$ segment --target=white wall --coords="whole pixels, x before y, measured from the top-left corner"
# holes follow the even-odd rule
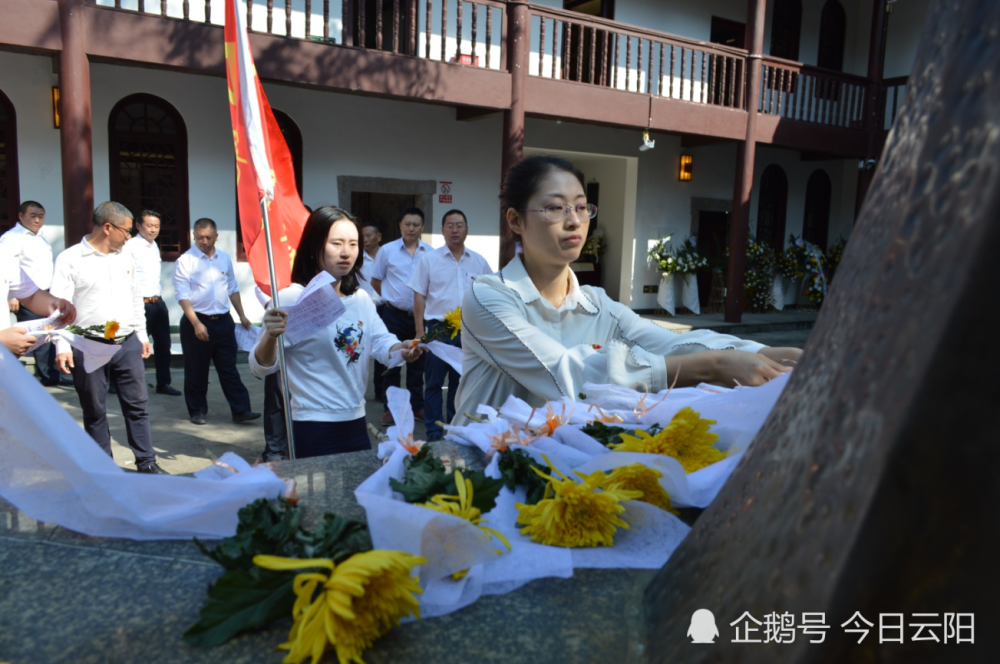
[[[59,131],[53,127],[51,87],[58,84],[58,79],[52,72],[52,59],[44,57],[0,52],[0,88],[14,105],[17,127],[19,193],[13,195],[22,200],[36,200],[46,207],[46,219],[42,234],[52,244],[55,252],[63,249],[63,224],[62,181]]]
[[[817,170],[824,170],[831,180],[832,192],[828,242],[829,247],[841,237],[848,239],[854,224],[854,211],[858,169],[856,160],[802,161],[798,152],[758,146],[756,153],[754,184],[750,208],[751,230],[758,215],[760,177],[767,166],[774,164],[781,166],[788,178],[789,194],[786,211],[785,242],[790,234],[801,236],[804,222],[806,186],[810,176]]]
[[[446,181],[452,182],[452,205],[435,204],[434,218],[452,206],[465,210],[471,224],[468,245],[497,267],[498,254],[500,134],[500,116],[465,123],[456,121],[453,108],[379,99],[265,83],[265,91],[272,106],[289,114],[299,127],[303,136],[303,201],[312,207],[351,202],[338,200],[337,177],[341,175]],[[95,201],[109,197],[107,142],[107,117],[114,104],[123,97],[140,91],[158,95],[174,105],[184,118],[188,128],[190,219],[206,216],[215,219],[220,229],[219,247],[234,255],[236,248],[233,152],[225,82],[222,78],[95,64],[92,69],[95,164]],[[261,312],[251,296],[254,284],[247,263],[237,265],[237,273],[251,319]],[[440,231],[440,219],[428,218],[428,226]],[[424,238],[437,246],[443,243],[439,234]],[[172,303],[172,288],[165,283],[165,298]],[[171,320],[179,320],[180,310],[175,305]],[[164,265],[166,278],[173,265]]]
[[[428,226],[437,232],[424,238],[440,247],[440,214],[453,207],[466,211],[470,224],[469,247],[483,255],[495,269],[498,265],[499,190],[501,150],[501,120],[499,115],[470,122],[457,122],[452,108],[264,84],[272,106],[290,114],[304,135],[303,201],[310,206],[338,204],[337,177],[341,175],[452,181],[452,204],[435,204]],[[235,169],[225,82],[222,78],[101,64],[91,65],[95,202],[109,199],[108,117],[112,108],[122,97],[141,92],[158,95],[174,106],[185,120],[188,136],[189,218],[210,217],[220,225],[219,248],[236,255]],[[0,53],[0,86],[11,100],[17,112],[21,197],[40,200],[47,208],[46,237],[61,251],[63,230],[59,133],[52,127],[50,89],[56,82],[49,58]],[[236,268],[247,312],[252,318],[262,313],[253,294],[253,280],[247,263],[240,263]],[[172,263],[163,264],[164,297],[171,305],[171,321],[178,324],[181,313],[173,300]]]

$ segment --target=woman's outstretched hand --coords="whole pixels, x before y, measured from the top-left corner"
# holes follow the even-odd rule
[[[792,370],[792,366],[780,363],[762,351],[774,349],[763,349],[757,353],[735,350],[729,350],[717,351],[716,378],[715,382],[731,387],[737,384],[745,386],[759,386],[779,376]]]

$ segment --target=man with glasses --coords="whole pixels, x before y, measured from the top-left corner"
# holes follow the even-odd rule
[[[181,343],[184,356],[184,395],[192,424],[205,425],[208,410],[207,393],[210,365],[214,363],[225,398],[230,405],[233,422],[240,423],[258,419],[261,413],[251,412],[249,394],[240,377],[236,362],[238,348],[230,308],[235,309],[244,328],[249,330],[251,323],[244,313],[231,259],[227,253],[214,247],[219,236],[215,222],[207,217],[195,221],[193,232],[195,245],[176,260],[174,274],[175,294],[184,313],[180,326]]]
[[[407,286],[413,291],[416,338],[434,333],[445,324],[445,314],[461,306],[465,290],[476,276],[493,273],[491,267],[481,255],[464,247],[468,232],[467,218],[462,211],[455,209],[445,213],[442,220],[442,231],[446,245],[422,255],[416,264]],[[445,434],[438,421],[450,422],[455,416],[455,397],[460,375],[443,360],[431,353],[426,356],[424,374],[424,419],[428,440],[440,440]],[[461,348],[461,334],[451,338],[449,333],[439,340]],[[448,380],[447,412],[442,409],[442,393],[446,376]]]
[[[39,291],[46,291],[50,288],[54,264],[52,247],[42,234],[42,230],[45,220],[45,211],[41,204],[30,199],[20,204],[17,224],[0,237],[0,243],[9,249],[16,257],[19,264]],[[55,354],[52,344],[44,344],[33,352],[35,360],[35,374],[42,384],[48,386],[73,385],[69,378],[62,380],[55,364]],[[8,300],[9,310],[15,314],[17,322],[21,323],[39,319],[44,312],[34,312],[17,298],[12,298]]]
[[[161,255],[156,240],[160,232],[161,220],[159,213],[149,210],[142,210],[136,223],[138,234],[126,243],[125,250],[133,257],[137,277],[143,297],[147,332],[152,339],[156,372],[156,393],[179,397],[182,393],[171,385],[171,343],[169,314],[165,303],[161,296]]]
[[[417,208],[408,208],[402,212],[399,223],[400,238],[385,245],[378,252],[371,274],[373,288],[386,300],[384,320],[387,329],[400,340],[415,338],[414,300],[412,291],[407,286],[414,266],[422,255],[434,249],[420,240],[424,225],[424,212]],[[424,356],[407,365],[406,386],[410,393],[410,400],[415,419],[423,419],[423,384]],[[383,385],[387,391],[388,386],[400,387],[401,370],[397,367],[386,373]],[[393,417],[386,407],[381,423],[387,426],[393,424]]]
[[[131,255],[121,251],[131,234],[132,214],[121,204],[109,201],[98,206],[94,211],[92,232],[79,243],[65,250],[56,260],[51,292],[54,297],[68,299],[77,309],[76,325],[82,328],[114,322],[119,326],[109,339],[105,334],[85,335],[95,341],[121,346],[105,367],[88,373],[85,368],[83,354],[62,339],[56,340],[57,366],[62,373],[72,374],[83,412],[84,428],[108,455],[112,455],[111,440],[106,411],[109,379],[118,385],[118,397],[125,423],[128,442],[135,455],[136,468],[140,473],[166,474],[158,465],[151,441],[144,359],[152,353],[147,335],[143,300]]]

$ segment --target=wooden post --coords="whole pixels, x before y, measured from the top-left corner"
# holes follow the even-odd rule
[[[880,115],[883,84],[885,53],[888,25],[887,0],[876,0],[873,4],[867,73],[868,83],[864,101],[864,128],[867,133],[868,143],[865,160],[879,158],[876,154],[876,138],[882,130],[883,117]],[[856,191],[855,216],[856,221],[874,174],[873,169],[859,168]]]
[[[94,207],[91,117],[91,95],[88,57],[86,53],[84,16],[85,0],[58,0],[62,49],[59,55],[59,73],[61,116],[60,136],[65,243],[66,247],[74,245],[90,232]]]
[[[747,41],[749,48],[746,71],[747,79],[746,109],[747,115],[746,138],[738,149],[734,188],[733,213],[731,220],[729,243],[729,257],[725,311],[725,321],[739,324],[742,316],[750,208],[750,202],[754,173],[756,131],[760,89],[761,58],[766,6],[766,0],[748,0]]]
[[[523,153],[525,122],[525,86],[528,73],[530,28],[530,15],[528,5],[523,2],[510,2],[507,6],[507,61],[512,83],[510,109],[504,112],[503,133],[502,167],[501,178],[505,177],[508,170],[522,159]],[[501,241],[500,266],[505,265],[513,256],[512,247],[505,247],[508,243]],[[501,214],[500,225],[500,236],[503,241],[511,235],[505,219]]]

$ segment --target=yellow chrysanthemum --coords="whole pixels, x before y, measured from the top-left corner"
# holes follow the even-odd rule
[[[459,470],[455,470],[454,475],[458,496],[438,494],[433,496],[430,502],[417,504],[420,506],[464,519],[476,526],[485,533],[495,537],[511,550],[510,541],[501,533],[491,528],[479,525],[488,521],[481,518],[481,511],[472,505],[473,497],[473,488],[471,480],[464,478]],[[455,576],[456,580],[466,574],[459,571],[460,576]],[[502,554],[502,549],[495,550],[498,555]]]
[[[461,307],[459,306],[445,314],[444,319],[446,323],[451,329],[451,339],[453,339],[461,332],[462,328]]]
[[[628,529],[628,524],[618,516],[625,510],[621,502],[638,498],[642,495],[639,491],[631,491],[616,487],[605,487],[607,476],[602,470],[587,475],[577,474],[584,480],[579,483],[556,470],[546,458],[547,463],[561,479],[557,479],[532,468],[539,475],[549,480],[543,499],[535,505],[516,504],[519,513],[518,523],[524,526],[520,531],[541,544],[568,547],[612,546],[616,528]]]
[[[669,494],[665,491],[658,481],[663,475],[661,471],[644,465],[640,463],[617,467],[608,475],[603,488],[608,489],[621,489],[639,491],[643,494],[638,500],[648,503],[676,515],[677,511],[673,509]]]
[[[120,327],[119,323],[115,321],[110,321],[105,324],[104,331],[104,338],[108,340],[113,340],[115,337]]]
[[[329,646],[334,647],[340,664],[363,663],[362,653],[402,618],[411,614],[420,618],[419,604],[414,595],[422,592],[417,577],[410,575],[412,568],[427,561],[423,558],[397,551],[375,550],[356,554],[337,566],[329,559],[295,559],[264,555],[255,556],[253,560],[258,566],[273,570],[303,570],[323,568],[330,572],[315,571],[299,573],[295,578],[293,588],[296,598],[292,613],[294,621],[287,642],[278,647],[290,651],[283,661],[287,664],[299,664],[311,656],[313,664],[317,664]]]
[[[685,407],[679,411],[665,428],[653,435],[641,430],[636,431],[636,436],[624,433],[620,434],[623,442],[610,446],[613,451],[664,454],[676,458],[682,465],[687,473],[693,472],[716,462],[725,457],[724,453],[712,447],[719,435],[709,432],[710,425],[716,424],[715,420],[701,419],[699,413],[689,407]]]

